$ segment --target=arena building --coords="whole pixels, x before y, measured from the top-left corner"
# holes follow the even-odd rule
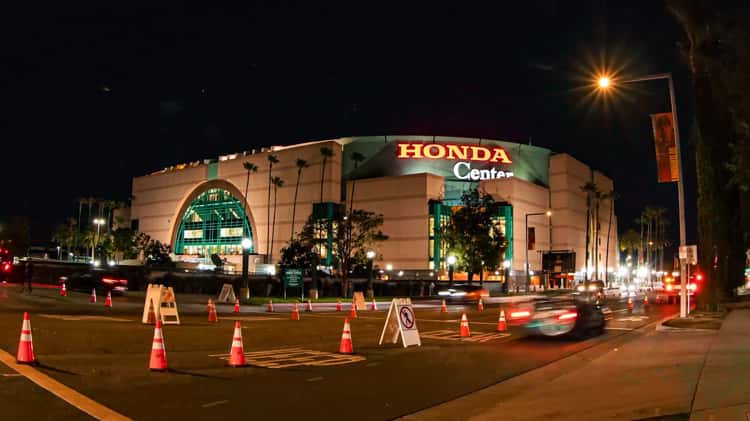
[[[343,138],[247,151],[173,166],[132,180],[132,225],[153,238],[172,245],[176,260],[209,263],[208,255],[217,254],[231,262],[240,262],[242,237],[252,238],[253,266],[269,259],[271,263],[279,261],[280,249],[288,243],[293,228],[298,233],[312,212],[324,219],[350,195],[352,180],[357,180],[353,207],[384,214],[383,232],[390,237],[377,252],[383,257],[374,263],[391,279],[444,279],[446,265],[438,230],[467,188],[478,186],[502,203],[498,217],[506,237],[505,269],[483,274],[487,282],[526,279],[525,264],[527,258],[532,284],[561,285],[598,268],[600,279],[618,265],[617,219],[610,200],[599,201],[599,238],[589,237],[590,251],[586,262],[587,231],[587,205],[582,186],[592,182],[600,192],[613,191],[613,181],[571,156],[535,146],[487,139],[404,135]],[[269,154],[278,157],[270,172],[285,182],[268,201]],[[292,219],[299,158],[310,165],[301,171],[294,221]],[[242,166],[246,161],[256,165],[258,170],[249,174]],[[320,148],[331,148],[333,155],[324,159]],[[365,158],[357,163],[350,158],[356,151]],[[454,279],[465,279],[466,274],[456,273]],[[322,262],[329,261],[324,249]]]

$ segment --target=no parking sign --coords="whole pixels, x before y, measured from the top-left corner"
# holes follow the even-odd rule
[[[413,345],[421,346],[421,341],[416,323],[416,319],[410,298],[394,298],[391,303],[380,339],[379,344],[382,344],[387,335],[389,341],[396,344],[401,336],[404,348]]]

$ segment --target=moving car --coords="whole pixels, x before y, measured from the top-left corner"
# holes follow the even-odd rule
[[[542,298],[523,304],[509,311],[509,319],[512,324],[523,326],[530,334],[550,337],[563,336],[581,338],[591,333],[600,334],[604,332],[607,318],[611,313],[607,308],[585,300],[564,298]]]
[[[438,291],[438,296],[450,302],[476,302],[481,298],[486,298],[490,296],[489,291],[479,286],[471,285],[455,285],[449,288]]]
[[[78,273],[68,277],[62,277],[58,280],[61,284],[65,280],[67,290],[72,290],[90,293],[92,289],[96,288],[98,294],[105,294],[110,291],[114,294],[124,294],[128,288],[128,281],[123,275],[116,271],[101,271],[93,270],[88,272]]]
[[[13,260],[8,249],[0,248],[0,282],[9,282],[13,267]]]

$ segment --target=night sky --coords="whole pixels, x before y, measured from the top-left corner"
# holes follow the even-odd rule
[[[621,198],[617,205],[621,228],[627,228],[647,203],[667,207],[671,212],[673,244],[677,242],[676,185],[657,183],[649,114],[669,111],[667,82],[640,83],[606,101],[590,96],[590,83],[597,68],[617,69],[623,77],[671,71],[675,76],[686,179],[689,242],[695,237],[695,170],[691,140],[692,88],[679,48],[684,35],[661,1],[553,1],[527,0],[516,6],[470,7],[456,1],[450,6],[358,6],[355,2],[300,7],[265,5],[218,9],[169,8],[115,9],[100,7],[10,11],[2,19],[4,66],[0,66],[2,147],[2,188],[0,216],[30,215],[34,242],[46,241],[53,226],[76,214],[78,197],[92,196],[123,200],[129,198],[131,178],[174,164],[264,146],[356,135],[414,134],[480,137],[527,143],[570,154],[613,178]]]

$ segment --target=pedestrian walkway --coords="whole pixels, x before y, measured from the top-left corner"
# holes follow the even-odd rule
[[[691,420],[725,421],[750,419],[750,316],[750,310],[735,310],[728,315],[719,331],[695,330],[659,331],[653,330],[633,332],[627,342],[614,340],[592,349],[594,355],[572,357],[498,384],[469,395],[405,417],[409,420],[531,420],[544,419],[567,420],[634,420],[671,415],[680,415]]]

